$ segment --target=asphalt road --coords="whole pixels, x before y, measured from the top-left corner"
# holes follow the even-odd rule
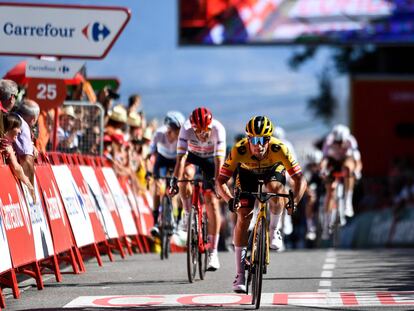
[[[86,261],[86,273],[75,275],[68,268],[61,283],[56,282],[53,275],[48,274],[44,275],[45,289],[38,291],[33,281],[27,280],[18,284],[22,291],[20,299],[14,299],[8,290],[4,290],[6,297],[6,310],[58,310],[64,307],[74,310],[95,310],[107,307],[111,310],[125,309],[176,310],[208,310],[225,308],[227,310],[252,310],[248,296],[232,294],[231,286],[235,274],[234,267],[234,254],[230,252],[220,253],[221,269],[215,272],[208,272],[204,281],[197,280],[193,285],[187,282],[185,254],[173,254],[169,260],[161,261],[156,254],[136,254],[123,260],[116,254],[114,262],[109,262],[107,257],[103,257],[104,267],[99,267],[94,259]],[[271,264],[264,279],[262,305],[262,309],[317,309],[336,310],[341,309],[374,310],[410,310],[414,309],[414,249],[358,250],[324,250],[302,250],[271,254]]]

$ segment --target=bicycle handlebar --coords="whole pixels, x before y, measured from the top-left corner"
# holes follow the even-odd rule
[[[271,199],[271,198],[278,197],[288,198],[288,202],[286,206],[287,209],[292,208],[295,210],[294,197],[293,191],[289,189],[289,193],[285,194],[286,193],[276,193],[266,192],[262,191],[262,187],[264,183],[263,181],[259,180],[259,191],[255,192],[245,191],[241,191],[241,189],[236,187],[235,192],[235,198],[239,198],[241,194],[253,195],[260,203],[264,203]]]
[[[271,199],[272,198],[277,197],[281,197],[288,198],[288,204],[292,202],[293,202],[294,197],[292,189],[291,191],[290,189],[288,194],[280,193],[260,192],[259,192],[239,191],[237,196],[239,197],[242,194],[246,194],[255,196],[258,201],[262,203],[264,203]]]

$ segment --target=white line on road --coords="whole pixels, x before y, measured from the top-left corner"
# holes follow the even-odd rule
[[[333,276],[333,272],[328,270],[324,270],[323,272],[322,270],[321,277],[324,278],[331,278]]]
[[[332,282],[328,280],[322,280],[319,282],[319,286],[322,287],[330,287],[332,284]]]
[[[323,270],[333,270],[335,268],[335,264],[328,263],[323,265]]]

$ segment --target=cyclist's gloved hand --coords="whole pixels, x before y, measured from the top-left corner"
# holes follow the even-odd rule
[[[179,191],[178,184],[177,186],[178,180],[178,178],[174,176],[170,179],[169,190],[170,195],[174,195],[178,193]]]
[[[153,175],[152,172],[147,171],[145,176],[146,180],[150,179]]]
[[[228,202],[228,207],[229,211],[234,212],[232,213],[236,212],[239,207],[240,200],[237,198],[231,198]]]

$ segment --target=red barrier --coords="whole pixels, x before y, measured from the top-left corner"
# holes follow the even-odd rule
[[[118,239],[114,241],[117,250],[119,251],[122,258],[125,258],[125,254],[122,245],[124,245],[129,253],[132,254],[132,250],[130,245],[126,237],[122,223],[115,203],[102,171],[102,168],[97,166],[94,169],[99,185],[100,185],[105,202],[111,212],[116,228],[118,232]]]
[[[40,270],[36,257],[35,248],[29,212],[27,207],[21,190],[9,167],[3,164],[0,168],[0,174],[2,182],[2,191],[0,192],[1,206],[1,211],[7,238],[13,266],[17,272],[25,273],[36,279],[38,289],[43,289],[43,281],[41,277]],[[3,278],[0,281],[5,285],[11,287],[15,298],[20,296],[19,291],[13,269],[10,271],[11,275],[9,279]]]
[[[73,270],[76,274],[80,272],[76,262],[74,248],[76,248],[72,234],[69,221],[66,214],[56,181],[49,163],[44,155],[41,155],[35,166],[35,174],[41,189],[42,199],[48,219],[50,228],[52,235],[55,254],[58,255],[58,260],[68,261],[72,266]]]
[[[136,236],[135,245],[141,253],[148,252],[148,247],[146,239],[141,233],[140,217],[138,208],[134,193],[128,183],[129,182],[129,178],[125,177],[119,177],[119,182],[122,189],[127,197],[129,203],[131,207],[133,219],[138,231]],[[145,245],[145,249],[144,251],[144,246],[142,245]]]
[[[67,162],[64,154],[49,153],[48,155],[53,165],[51,166],[53,174],[57,183],[72,230],[73,235],[77,248],[75,248],[76,256],[81,271],[85,271],[85,267],[80,252],[80,248],[93,254],[97,258],[98,264],[102,264],[101,260],[94,238],[94,234],[90,218],[80,192],[76,184],[72,174],[67,165]]]
[[[97,213],[97,208],[96,203],[93,199],[92,195],[79,167],[80,163],[78,158],[68,155],[67,157],[69,165],[69,168],[78,187],[82,196],[89,214],[94,234],[95,242],[98,248],[100,247],[107,253],[110,260],[113,261],[111,250],[105,236],[103,225],[99,219]],[[98,252],[96,255],[99,265],[102,266],[102,261]]]

